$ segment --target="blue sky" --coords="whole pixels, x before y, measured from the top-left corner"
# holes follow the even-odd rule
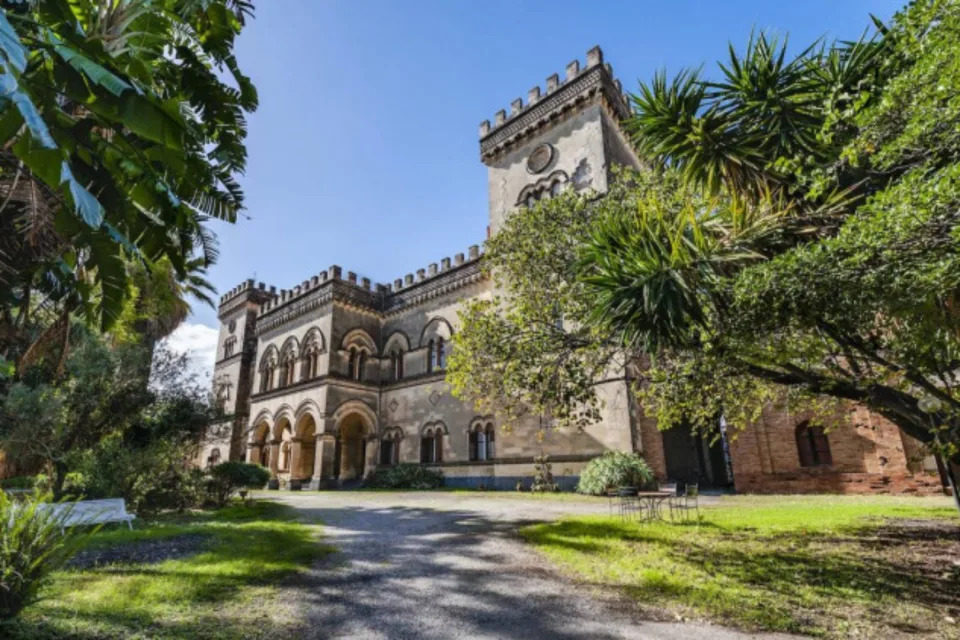
[[[250,277],[287,289],[334,263],[379,282],[388,282],[484,240],[487,225],[486,170],[479,160],[477,130],[479,123],[555,73],[598,43],[628,91],[663,67],[670,72],[702,64],[709,75],[731,42],[741,49],[753,28],[772,29],[800,48],[818,38],[856,38],[869,23],[870,12],[887,20],[903,3],[884,0],[697,0],[609,2],[273,0],[258,2],[256,18],[239,38],[236,57],[258,87],[261,108],[249,117],[248,170],[242,178],[250,219],[240,219],[236,225],[216,224],[222,255],[209,276],[222,292]],[[217,312],[200,304],[178,337],[189,347],[208,350]]]

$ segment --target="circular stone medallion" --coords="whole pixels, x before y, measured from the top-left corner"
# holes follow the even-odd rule
[[[235,319],[230,321],[229,326],[229,331],[231,334],[235,332],[236,326],[236,321]]]
[[[556,152],[554,147],[548,143],[543,143],[535,148],[528,157],[527,162],[527,171],[532,174],[541,173],[550,165],[554,158]]]

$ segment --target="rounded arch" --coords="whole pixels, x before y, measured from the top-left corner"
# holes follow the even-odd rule
[[[410,350],[411,346],[411,342],[406,333],[399,329],[392,332],[384,343],[383,352],[388,354],[398,349],[405,352]]]
[[[404,439],[405,434],[402,428],[398,426],[395,426],[384,429],[381,435],[381,440],[387,440],[398,441]]]
[[[522,206],[527,203],[529,197],[532,195],[534,200],[538,200],[545,196],[549,198],[556,194],[553,191],[554,186],[559,184],[562,191],[563,186],[569,182],[569,176],[564,170],[556,170],[533,183],[526,185],[519,193],[515,206]]]
[[[368,333],[363,328],[353,328],[344,335],[340,349],[346,351],[351,347],[355,347],[361,350],[365,350],[371,355],[377,355],[378,351],[375,343]]]
[[[467,432],[475,432],[485,430],[489,427],[493,429],[494,421],[493,414],[487,414],[489,415],[476,416],[469,421]]]
[[[293,412],[288,405],[283,405],[276,413],[275,421],[273,427],[273,437],[278,440],[283,439],[284,432],[287,431],[292,435],[293,431],[294,417]]]
[[[249,429],[248,436],[248,442],[251,444],[257,444],[261,445],[266,443],[272,430],[272,421],[269,412],[264,410],[260,412],[252,423],[253,426]]]
[[[301,353],[309,353],[313,351],[320,352],[326,351],[326,343],[324,333],[317,327],[311,327],[304,335],[301,345]]]
[[[318,423],[311,413],[308,412],[298,418],[293,429],[294,436],[298,438],[309,439],[314,437],[317,433]]]
[[[421,332],[418,345],[422,348],[428,346],[430,339],[439,336],[449,341],[453,334],[453,328],[449,321],[441,316],[433,316],[426,324]]]
[[[279,359],[279,350],[272,344],[267,346],[262,355],[259,362],[259,369],[262,370],[271,366],[276,366]]]
[[[299,425],[304,418],[308,417],[312,418],[315,424],[319,425],[321,422],[320,418],[321,412],[315,401],[307,399],[300,403],[293,415],[293,423]]]
[[[300,350],[300,346],[299,342],[295,336],[290,336],[284,341],[280,350],[280,355],[281,361],[285,361],[289,359],[294,359],[299,356]]]
[[[443,435],[449,435],[449,432],[445,423],[439,420],[425,423],[421,428],[421,435],[426,435],[439,433]]]
[[[351,415],[359,415],[363,426],[364,436],[368,436],[377,433],[378,429],[378,421],[375,411],[365,403],[359,400],[351,399],[343,402],[335,409],[332,415],[335,427],[338,432],[342,422]]]

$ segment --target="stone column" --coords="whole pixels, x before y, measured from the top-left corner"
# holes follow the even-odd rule
[[[252,444],[248,446],[247,453],[247,462],[250,463],[259,464],[262,449],[261,445],[256,444]]]
[[[374,436],[372,436],[365,441],[365,454],[364,477],[369,475],[376,469],[376,465],[378,458],[379,446],[379,440]]]
[[[290,479],[288,488],[291,490],[299,490],[300,486],[300,464],[302,448],[302,440],[299,438],[293,438],[291,441],[291,450],[289,464]]]
[[[314,473],[308,486],[309,489],[319,489],[328,481],[332,479],[334,475],[334,469],[335,439],[333,435],[329,433],[321,433],[316,436],[314,467]]]
[[[281,441],[282,440],[276,439],[270,442],[270,449],[269,466],[271,477],[268,483],[268,489],[274,490],[279,489],[278,469]]]

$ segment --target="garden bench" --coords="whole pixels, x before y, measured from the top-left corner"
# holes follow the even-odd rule
[[[44,504],[38,506],[38,510],[48,511],[60,521],[61,529],[72,526],[102,524],[117,522],[126,522],[130,530],[132,530],[132,521],[136,516],[127,512],[124,499],[119,498],[115,499],[106,499]]]

